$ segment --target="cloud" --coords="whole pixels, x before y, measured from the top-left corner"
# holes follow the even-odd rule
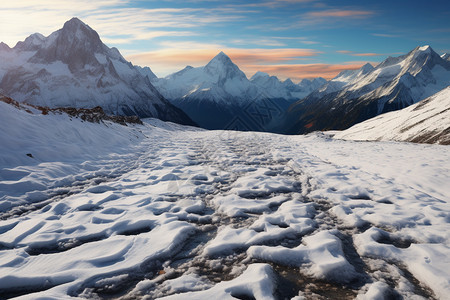
[[[381,56],[386,54],[372,53],[356,53],[352,51],[346,50],[338,50],[337,53],[343,54],[347,54],[353,56],[364,57],[377,56]]]
[[[341,72],[345,70],[353,70],[361,68],[361,67],[368,62],[349,62],[342,64],[290,64],[268,65],[247,65],[245,68],[246,73],[254,74],[257,71],[265,72],[269,74],[278,76],[281,79],[285,79],[290,78],[294,81],[299,81],[305,78],[312,79],[310,78],[322,77],[326,79],[331,79],[338,75]],[[378,64],[372,62],[372,64]]]
[[[62,27],[63,23],[71,18],[76,16],[96,30],[104,40],[117,44],[131,43],[138,40],[142,40],[165,36],[188,36],[195,34],[194,29],[203,28],[212,24],[216,26],[225,26],[229,23],[243,18],[243,13],[248,15],[249,11],[243,11],[233,8],[222,7],[212,8],[145,8],[131,7],[131,0],[43,0],[39,1],[29,0],[17,0],[13,1],[0,1],[0,36],[1,40],[12,46],[18,41],[37,31],[46,35]]]
[[[316,17],[323,18],[327,17],[342,18],[364,18],[374,14],[374,12],[365,10],[352,10],[332,9],[328,9],[330,10],[315,11],[306,13],[305,16],[310,17]]]
[[[382,37],[386,37],[391,38],[398,37],[398,35],[387,34],[375,33],[371,35],[374,35],[372,36]]]

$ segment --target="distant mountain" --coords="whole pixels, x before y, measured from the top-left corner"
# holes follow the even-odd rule
[[[368,64],[355,71],[345,71],[329,82],[306,97],[291,105],[284,119],[284,131],[291,134],[305,133],[318,130],[346,129],[353,125],[383,113],[401,109],[428,97],[450,85],[450,61],[446,60],[441,57],[428,46],[416,48],[407,54],[399,57],[390,57],[374,68]]]
[[[450,54],[449,53],[445,53],[441,55],[441,59],[442,58],[445,60],[450,61]]]
[[[192,120],[183,112],[167,101],[155,88],[150,81],[156,77],[149,68],[140,68],[125,60],[116,48],[110,48],[103,44],[98,34],[92,29],[77,18],[73,18],[64,24],[63,28],[46,37],[38,33],[32,35],[11,49],[6,44],[0,44],[0,89],[7,95],[19,101],[41,106],[58,107],[92,108],[100,105],[107,114],[128,115],[137,115],[141,117],[154,117],[184,124],[193,124]]]
[[[334,138],[350,140],[381,140],[402,141],[422,143],[432,143],[450,145],[450,87],[448,87],[432,96],[415,104],[401,110],[387,113],[365,121],[355,125],[348,129],[336,134]]]
[[[296,84],[289,80],[282,82],[275,77],[258,71],[250,81],[225,53],[221,52],[205,66],[196,68],[188,66],[182,70],[163,78],[151,81],[159,91],[176,106],[180,108],[200,126],[209,129],[224,129],[270,131],[274,126],[280,122],[279,118],[293,101],[297,100],[312,92],[314,86],[318,86],[326,80],[320,79],[306,83],[301,86]]]
[[[284,81],[280,81],[276,76],[271,76],[266,73],[258,71],[251,77],[250,81],[258,86],[258,88],[264,91],[269,97],[274,98],[281,98],[287,100],[298,100],[303,98],[327,82],[326,80],[320,77],[312,80],[304,79],[298,84],[294,84],[290,79]]]

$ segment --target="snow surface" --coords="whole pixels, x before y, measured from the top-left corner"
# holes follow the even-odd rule
[[[450,87],[448,87],[432,96],[420,102],[398,111],[383,114],[376,117],[355,125],[352,127],[336,134],[334,138],[349,140],[377,140],[408,141],[450,144]]]
[[[332,139],[328,134],[311,134],[307,136],[286,136],[264,133],[201,130],[149,119],[143,125],[125,126],[109,123],[91,124],[63,115],[45,115],[31,114],[0,103],[0,123],[4,129],[0,134],[0,208],[0,297],[53,299],[109,297],[186,299],[226,298],[285,299],[319,298],[328,295],[347,298],[373,299],[398,296],[410,299],[445,298],[450,291],[450,237],[449,206],[450,153],[447,146],[384,142],[367,143]]]

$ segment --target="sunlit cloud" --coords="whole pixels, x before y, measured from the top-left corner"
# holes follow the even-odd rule
[[[374,36],[381,37],[394,38],[399,36],[397,35],[389,34],[375,33],[371,35],[373,35]]]
[[[353,51],[343,50],[340,50],[336,51],[337,53],[346,54],[351,54],[352,52]]]
[[[300,81],[302,79],[306,78],[310,79],[320,77],[327,79],[331,79],[337,76],[341,72],[345,70],[355,70],[360,68],[368,62],[350,62],[342,64],[290,64],[268,65],[246,65],[246,72],[251,74],[257,71],[265,72],[269,74],[276,75],[281,79],[285,79],[289,78],[296,82]],[[371,64],[377,65],[376,61]]]
[[[365,10],[348,10],[332,9],[328,9],[330,10],[316,11],[307,13],[304,15],[311,17],[326,17],[345,18],[363,18],[374,14],[374,12]]]
[[[346,50],[338,50],[337,53],[350,55],[353,56],[364,57],[377,56],[381,56],[385,54],[373,53],[356,53],[352,51]]]

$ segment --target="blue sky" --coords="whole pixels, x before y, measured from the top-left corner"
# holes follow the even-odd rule
[[[225,51],[249,77],[259,69],[284,79],[289,77],[297,81],[301,79],[322,76],[329,79],[342,70],[356,68],[367,62],[378,63],[388,56],[396,56],[407,52],[420,45],[430,44],[437,53],[450,52],[450,1],[389,1],[287,0],[234,1],[198,0],[185,1],[103,0],[16,0],[1,2],[0,7],[0,39],[11,46],[36,31],[46,35],[62,27],[63,23],[72,17],[78,17],[98,32],[106,45],[117,47],[125,57],[136,64],[149,66],[159,76],[163,76],[189,65],[197,66],[204,65],[218,52]]]

